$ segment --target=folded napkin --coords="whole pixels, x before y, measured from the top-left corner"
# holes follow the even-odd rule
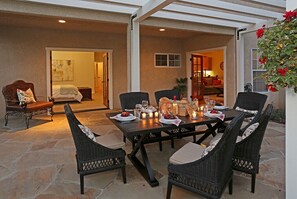
[[[178,124],[180,124],[182,120],[178,118],[177,119],[173,119],[167,120],[163,118],[161,118],[160,121],[161,123],[168,124],[172,124],[178,126],[180,125]]]
[[[222,114],[216,117],[222,121],[224,121],[225,117],[225,114]]]

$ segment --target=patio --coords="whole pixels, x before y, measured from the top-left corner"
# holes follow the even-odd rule
[[[191,138],[187,139],[176,140],[175,148],[171,150],[170,141],[163,142],[163,152],[159,151],[158,144],[151,144],[147,147],[147,151],[159,182],[160,186],[152,188],[147,183],[132,165],[130,161],[126,158],[127,166],[126,170],[127,174],[127,184],[123,184],[121,176],[118,170],[91,175],[85,177],[85,195],[80,195],[79,182],[79,176],[76,172],[75,151],[74,145],[66,118],[64,114],[58,114],[54,116],[54,121],[50,122],[42,117],[48,116],[37,116],[30,122],[31,126],[29,129],[25,129],[25,123],[19,118],[9,120],[8,126],[4,128],[4,121],[0,120],[1,124],[0,131],[0,154],[1,158],[0,165],[0,186],[2,198],[98,198],[165,198],[167,187],[167,166],[170,155],[187,142],[192,140]],[[226,190],[222,198],[285,198],[285,125],[271,122],[267,128],[264,140],[262,146],[260,171],[257,177],[255,194],[250,193],[250,176],[246,176],[241,173],[235,172],[233,195],[229,195]],[[81,122],[100,134],[110,133],[114,132],[122,139],[122,133],[104,115],[109,111],[93,111],[77,113],[75,114]],[[172,198],[201,198],[199,195],[174,187],[172,193]],[[128,154],[131,150],[131,145],[128,141],[125,149]]]

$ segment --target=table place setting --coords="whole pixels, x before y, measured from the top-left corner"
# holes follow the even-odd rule
[[[124,112],[120,113],[114,116],[110,117],[110,119],[114,119],[121,122],[126,122],[135,120],[137,117],[132,114],[128,112]]]
[[[204,112],[204,116],[211,118],[217,118],[221,120],[222,121],[224,121],[225,117],[225,113],[224,115],[221,111],[213,110],[212,110],[210,111]]]

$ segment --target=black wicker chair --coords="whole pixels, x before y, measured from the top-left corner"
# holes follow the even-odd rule
[[[77,171],[80,176],[80,182],[81,194],[84,194],[84,176],[87,175],[110,170],[117,169],[121,169],[123,178],[123,182],[126,183],[125,161],[125,157],[126,153],[123,149],[111,149],[97,143],[92,140],[84,134],[78,125],[81,124],[78,120],[73,113],[69,104],[65,104],[64,107],[67,118],[75,144],[76,150]]]
[[[142,100],[147,100],[148,102],[148,104],[150,104],[149,95],[147,92],[130,92],[126,93],[123,93],[119,95],[122,111],[131,110],[135,109],[135,105],[138,104],[142,104]],[[133,148],[134,148],[137,137],[133,137],[131,138],[127,138],[131,141]],[[161,132],[159,133],[154,133],[151,135],[160,137],[161,136]],[[159,146],[161,152],[162,150],[162,141],[159,141]],[[123,140],[126,141],[126,137],[124,136],[123,135]]]
[[[265,110],[261,115],[258,121],[259,125],[256,130],[247,137],[241,141],[236,144],[232,162],[233,168],[235,170],[236,170],[250,174],[251,174],[252,179],[251,186],[251,192],[254,193],[255,191],[255,187],[256,175],[259,171],[260,150],[265,131],[270,117],[273,109],[273,106],[270,104],[268,104]],[[248,126],[249,126],[253,124],[249,124]]]
[[[175,95],[176,97],[177,98],[175,99],[180,100],[180,95],[178,90],[174,90],[174,89],[172,90],[160,90],[155,92],[155,99],[158,106],[159,104],[159,102],[160,98],[165,97],[170,98],[168,99],[173,99]]]
[[[259,111],[253,116],[253,119],[248,123],[253,123],[256,121],[258,121],[263,109],[267,99],[267,95],[262,94],[254,92],[239,92],[236,99],[233,109],[235,109],[238,107],[242,109],[255,111]],[[219,128],[218,132],[223,132],[225,128],[227,125],[226,123],[222,123],[222,124]],[[241,130],[243,133],[248,126],[248,125],[245,125]]]
[[[220,198],[227,185],[229,184],[229,193],[232,194],[233,185],[232,178],[233,174],[232,165],[232,158],[235,146],[235,141],[244,118],[244,112],[231,121],[231,122],[226,128],[225,132],[220,140],[216,145],[208,154],[193,162],[182,164],[169,164],[168,169],[168,178],[167,199],[170,199],[172,187],[172,185],[175,185],[197,193],[207,198]]]

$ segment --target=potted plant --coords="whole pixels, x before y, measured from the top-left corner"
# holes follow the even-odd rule
[[[178,90],[180,94],[180,98],[182,99],[182,98],[187,96],[187,78],[176,78],[176,84],[178,85],[174,86],[173,90],[174,89]]]
[[[275,21],[273,27],[267,27],[264,25],[256,32],[258,40],[258,44],[260,56],[259,61],[261,65],[267,71],[261,76],[267,84],[268,90],[274,92],[286,87],[295,89],[294,90],[297,94],[297,10],[293,11],[288,11],[283,15],[284,19]]]

